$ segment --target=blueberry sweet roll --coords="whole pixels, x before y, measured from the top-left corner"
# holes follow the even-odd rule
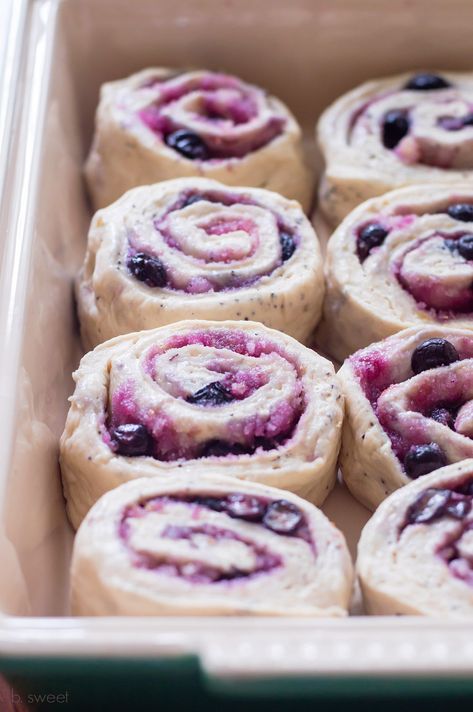
[[[298,203],[266,190],[246,188],[229,188],[218,182],[201,178],[184,178],[132,189],[113,204],[97,212],[90,228],[87,252],[77,285],[78,307],[84,345],[88,348],[117,335],[172,323],[187,318],[253,320],[285,332],[302,341],[307,341],[320,317],[324,290],[322,260],[317,237]]]
[[[366,202],[353,211],[340,225],[329,241],[325,268],[327,293],[318,337],[325,351],[340,360],[356,350],[411,326],[438,325],[446,324],[453,328],[473,328],[473,190],[471,185],[460,184],[453,186],[419,186],[400,189]]]
[[[300,127],[284,104],[264,91],[233,76],[207,71],[180,72],[161,68],[150,68],[124,79],[103,84],[96,116],[95,138],[84,170],[95,208],[100,208],[114,201],[130,188],[173,178],[199,176],[217,179],[228,185],[245,185],[267,188],[299,201],[306,211],[310,206],[312,190],[312,176],[304,162]]]
[[[76,536],[72,564],[72,610],[78,615],[245,615],[342,616],[346,614],[352,584],[352,564],[343,536],[318,508],[292,494],[258,484],[233,480],[218,474],[207,475],[182,471],[170,478],[162,474],[150,479],[140,479],[127,483],[104,495],[94,506],[83,522]]]
[[[335,225],[357,205],[367,199],[399,187],[424,183],[453,183],[471,179],[473,174],[473,74],[448,72],[407,74],[366,83],[342,96],[327,109],[319,121],[318,130],[319,143],[325,158],[325,172],[320,191],[321,208],[330,222]]]
[[[364,529],[358,547],[357,568],[368,613],[386,615],[421,615],[452,619],[473,618],[473,460],[469,459],[438,470],[410,484],[392,495],[382,503]]]
[[[337,375],[345,396],[346,411],[340,460],[344,480],[355,497],[370,508],[374,508],[394,490],[441,467],[473,456],[473,335],[470,331],[437,327],[427,327],[420,329],[412,328],[357,352],[346,361]]]
[[[292,491],[318,504],[322,503],[334,483],[343,411],[343,401],[337,385],[332,364],[290,337],[252,322],[183,321],[170,326],[118,337],[102,344],[83,358],[75,376],[76,386],[61,443],[61,466],[69,516],[75,528],[93,503],[106,491],[128,480],[165,473],[170,479],[187,464],[197,476],[203,473],[223,472],[229,476],[276,486]]]

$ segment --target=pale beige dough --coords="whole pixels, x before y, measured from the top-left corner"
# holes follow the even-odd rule
[[[336,225],[354,208],[363,201],[399,187],[424,183],[436,184],[441,183],[453,184],[473,178],[473,127],[469,126],[456,131],[445,131],[437,122],[445,116],[460,117],[470,113],[473,101],[473,73],[436,72],[454,85],[448,89],[428,91],[402,90],[415,71],[365,83],[342,96],[326,109],[319,120],[317,128],[318,142],[325,160],[325,170],[319,192],[319,204],[326,217],[332,225]],[[385,148],[381,139],[381,127],[383,118],[388,111],[409,109],[411,125],[410,131],[395,150]],[[424,163],[419,162],[421,156]]]
[[[77,284],[77,298],[83,343],[87,349],[117,335],[173,323],[186,318],[254,320],[282,331],[304,342],[308,341],[321,315],[324,287],[322,260],[317,236],[297,203],[266,190],[246,188],[228,188],[219,182],[201,178],[184,178],[132,189],[110,206],[97,212],[90,227],[86,257]],[[176,287],[150,287],[132,275],[127,266],[128,253],[132,249],[160,258]],[[201,200],[182,209],[169,211],[184,195],[205,192],[237,200],[252,201],[252,205],[241,203],[226,205],[217,201]],[[278,222],[293,232],[298,244],[292,256],[282,263]],[[207,234],[205,226],[221,221],[238,226],[221,235]],[[194,294],[183,290],[197,279],[211,284],[210,290]],[[223,251],[228,245],[237,258],[227,262],[211,256],[217,251]],[[219,285],[231,284],[233,278],[247,286],[218,290]],[[250,224],[249,233],[238,227],[239,222]],[[160,218],[165,221],[161,231],[154,225]],[[169,245],[169,233],[175,242],[175,246]]]
[[[107,491],[131,479],[166,474],[171,479],[188,462],[197,477],[204,473],[220,473],[293,491],[318,505],[322,503],[334,485],[343,414],[343,402],[331,363],[288,336],[252,322],[217,322],[196,320],[118,337],[102,344],[84,357],[74,376],[76,386],[60,445],[63,482],[69,517],[75,528],[96,500]],[[277,427],[278,417],[294,402],[301,402],[301,413],[288,440],[271,449],[258,448],[254,453],[221,457],[209,456],[187,460],[182,457],[167,462],[146,456],[128,457],[115,454],[105,441],[109,436],[106,421],[111,398],[128,390],[132,392],[129,402],[137,403],[143,418],[163,416],[184,445],[204,445],[212,440],[247,443],[247,428],[256,427],[255,420],[263,419],[268,429]],[[216,407],[206,407],[187,402],[186,397],[233,369],[250,373],[262,372],[263,384],[245,398]],[[202,332],[214,334],[222,341],[223,347],[197,344],[168,347],[170,340],[182,339]],[[247,340],[249,353],[242,354],[229,347],[225,339],[234,337]],[[268,344],[265,356],[252,357],[260,343]]]
[[[357,570],[367,611],[374,615],[416,615],[433,616],[443,619],[471,618],[473,614],[473,586],[455,575],[437,552],[445,543],[447,537],[457,535],[461,524],[452,517],[444,516],[428,523],[417,523],[404,527],[409,508],[426,489],[451,489],[462,483],[473,480],[473,459],[466,460],[440,469],[413,482],[393,494],[383,502],[364,528],[358,545]],[[460,545],[467,556],[471,554],[471,531],[460,537]],[[473,523],[471,510],[464,523]]]
[[[451,218],[445,211],[452,203],[473,202],[473,188],[465,183],[456,185],[416,186],[400,189],[366,202],[347,216],[329,239],[325,263],[326,293],[323,310],[323,317],[317,330],[316,340],[323,350],[339,361],[359,349],[408,327],[441,323],[436,312],[422,308],[416,299],[400,283],[395,273],[396,265],[403,255],[420,241],[439,232],[437,244],[429,242],[429,250],[416,249],[411,260],[406,260],[406,269],[425,278],[438,278],[446,287],[473,283],[473,266],[457,256],[453,256],[445,247],[443,238],[469,232],[469,224]],[[362,263],[357,254],[357,232],[370,223],[380,223],[389,229],[389,233],[381,246],[374,249]],[[447,320],[452,328],[473,329],[472,315],[459,313]]]
[[[346,616],[352,585],[352,565],[344,537],[319,509],[292,494],[254,483],[233,481],[218,472],[211,475],[189,471],[176,472],[172,478],[160,474],[150,479],[140,479],[127,483],[104,495],[94,506],[81,525],[75,539],[71,573],[73,613],[79,615],[240,615]],[[130,533],[127,542],[118,533],[126,508],[159,497],[199,496],[224,498],[236,493],[273,502],[283,498],[302,510],[314,548],[303,538],[276,534],[261,523],[232,518],[224,513],[202,507],[189,511],[189,506],[168,503],[160,512],[149,512],[144,516],[128,520]],[[161,538],[168,526],[192,528],[206,526],[222,529],[281,558],[280,565],[252,576],[214,583],[190,581],[172,573],[133,565],[132,554],[128,546],[158,562],[170,559],[189,569],[194,566],[211,566],[223,573],[236,569],[250,572],[256,563],[254,554],[249,546],[241,541],[201,534],[185,539]]]
[[[444,338],[454,345],[460,353],[467,349],[473,354],[473,334],[465,330],[429,326],[424,328],[411,328],[371,346],[347,359],[336,375],[345,398],[346,414],[343,426],[340,465],[345,483],[355,498],[370,509],[375,509],[383,500],[400,487],[412,482],[394,452],[390,441],[360,383],[355,367],[357,360],[376,364],[381,356],[381,373],[386,372],[391,387],[383,389],[376,402],[377,407],[388,420],[394,432],[401,436],[409,437],[411,432],[422,432],[424,444],[434,442],[441,447],[449,463],[473,457],[473,442],[467,429],[456,420],[456,431],[423,415],[412,406],[410,399],[423,390],[431,389],[435,393],[450,380],[458,380],[459,390],[465,403],[473,402],[473,358],[464,358],[447,366],[426,370],[415,376],[411,369],[412,354],[418,345],[431,338]]]
[[[96,209],[108,205],[132,187],[180,177],[199,176],[218,180],[228,185],[244,185],[267,188],[300,202],[306,213],[310,208],[313,186],[313,176],[305,162],[302,147],[301,129],[293,116],[284,104],[260,89],[234,79],[238,84],[234,92],[251,93],[256,105],[256,115],[250,120],[235,124],[231,120],[205,123],[199,117],[199,105],[204,93],[197,84],[210,75],[206,71],[178,72],[174,69],[148,68],[122,80],[107,83],[102,86],[96,117],[95,135],[85,169],[87,184]],[[138,116],[138,112],[159,100],[160,89],[149,85],[155,78],[166,90],[177,89],[184,83],[197,86],[183,98],[168,104],[165,112],[177,126],[191,130],[202,136],[208,134],[217,143],[225,144],[229,137],[234,142],[249,140],[271,122],[278,121],[282,123],[282,131],[267,143],[243,156],[211,161],[189,160],[165,144]]]

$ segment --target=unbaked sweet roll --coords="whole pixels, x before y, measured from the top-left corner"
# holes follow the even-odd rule
[[[473,460],[469,459],[441,469],[414,482],[389,497],[379,508],[364,528],[358,547],[357,567],[367,611],[372,614],[387,615],[399,614],[435,616],[441,618],[473,618]]]
[[[267,188],[299,201],[306,211],[310,206],[312,190],[312,176],[304,162],[300,126],[284,104],[261,89],[232,76],[206,71],[179,72],[171,69],[150,68],[119,81],[107,83],[102,86],[96,118],[95,136],[85,171],[89,190],[96,208],[108,205],[132,187],[180,177],[201,176],[219,180],[228,185],[244,185]]]
[[[324,290],[322,260],[317,237],[298,203],[262,189],[230,188],[209,179],[187,178],[132,189],[116,202],[96,214],[91,225],[85,262],[79,278],[77,293],[83,341],[88,348],[116,335],[172,323],[186,318],[258,320],[270,327],[279,329],[302,341],[307,341],[320,317]]]
[[[412,328],[357,352],[347,360],[337,374],[346,402],[346,418],[344,423],[340,463],[345,482],[356,498],[370,508],[374,508],[390,493],[411,481],[441,467],[473,456],[473,333],[466,330],[450,329],[446,327],[427,327],[422,329]]]
[[[319,509],[292,494],[253,483],[237,481],[217,474],[209,475],[180,471],[171,477],[160,475],[127,483],[104,495],[94,506],[83,522],[76,536],[72,562],[72,611],[79,615],[245,615],[341,616],[346,614],[352,584],[352,564],[343,536]]]
[[[453,186],[420,186],[401,189],[371,200],[358,207],[342,222],[329,241],[325,268],[327,293],[318,338],[325,351],[340,360],[356,350],[413,325],[446,324],[454,328],[473,328],[473,189],[471,185],[460,184]]]
[[[320,204],[325,215],[331,223],[336,224],[351,210],[362,201],[398,187],[423,183],[454,183],[473,178],[473,73],[443,72],[439,74],[426,73],[402,75],[366,83],[339,98],[323,113],[318,126],[318,140],[325,159],[326,168],[320,191]]]
[[[343,411],[342,400],[331,363],[286,335],[251,322],[184,321],[168,327],[117,337],[99,346],[83,358],[75,376],[76,386],[61,443],[61,464],[69,517],[76,528],[93,503],[106,491],[130,479],[165,473],[171,478],[187,462],[195,474],[222,472],[230,476],[264,483],[293,491],[318,504],[322,503],[334,483]]]

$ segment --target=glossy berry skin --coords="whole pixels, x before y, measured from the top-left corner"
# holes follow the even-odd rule
[[[406,84],[404,88],[408,90],[421,91],[439,90],[451,87],[451,84],[441,76],[430,73],[420,73],[413,76]]]
[[[142,253],[137,253],[128,259],[127,265],[128,269],[134,277],[145,284],[150,287],[164,287],[167,282],[166,272],[163,264],[158,258]]]
[[[230,402],[234,400],[232,395],[220,382],[216,381],[205,386],[186,398],[188,403],[206,406],[206,405],[215,406],[222,405]]]
[[[382,126],[382,142],[386,149],[394,149],[407,134],[409,130],[409,122],[406,111],[394,110],[387,113],[384,118]]]
[[[450,428],[453,428],[454,424],[454,418],[453,414],[449,408],[443,407],[437,407],[432,410],[429,416],[431,418],[437,422]]]
[[[473,204],[467,203],[459,203],[457,204],[453,204],[449,206],[446,212],[452,218],[459,221],[466,222],[473,222]]]
[[[296,245],[293,236],[286,232],[280,230],[279,237],[281,248],[281,255],[283,261],[287,261],[293,254],[296,248]]]
[[[213,439],[205,443],[200,454],[201,457],[224,457],[234,455],[241,455],[247,452],[242,444],[236,443],[230,443],[223,440]]]
[[[373,248],[378,247],[384,242],[388,234],[388,230],[378,223],[370,223],[361,230],[357,238],[357,255],[362,263],[368,256]]]
[[[459,356],[457,351],[453,345],[448,340],[441,338],[432,338],[423,342],[414,350],[411,360],[411,367],[415,375],[427,370],[448,365],[459,360]]]
[[[442,449],[435,443],[428,443],[430,444],[416,445],[412,446],[408,451],[404,459],[404,465],[407,474],[410,478],[415,479],[446,465],[447,463],[446,457]]]
[[[118,454],[126,456],[141,456],[150,454],[152,446],[152,438],[149,432],[145,426],[140,424],[130,424],[119,425],[111,431],[112,440],[115,446],[115,449]]]
[[[407,519],[406,524],[426,524],[445,516],[449,516],[455,519],[461,520],[471,511],[471,498],[457,493],[450,490],[430,488],[421,493],[409,508],[407,514]]]
[[[225,511],[232,517],[242,519],[249,521],[261,521],[262,518],[265,512],[265,506],[261,501],[254,497],[248,495],[238,494],[231,494],[227,499],[225,506]]]
[[[290,534],[294,532],[302,522],[303,515],[300,509],[292,503],[286,500],[277,500],[269,505],[263,518],[263,523],[265,527],[279,534]]]
[[[457,248],[460,255],[466,260],[473,260],[473,234],[464,235],[457,240]]]
[[[206,145],[198,135],[191,131],[180,129],[166,136],[165,141],[168,146],[176,151],[189,160],[207,160],[209,157],[209,152]]]

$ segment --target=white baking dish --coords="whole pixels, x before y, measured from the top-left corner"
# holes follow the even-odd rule
[[[34,2],[14,0],[10,17],[10,43],[4,59],[9,80],[2,90],[6,104],[0,112],[0,137],[5,136],[0,162],[1,226],[0,328],[4,347],[0,352],[0,493],[2,512],[0,527],[0,610],[0,655],[4,657],[160,657],[196,653],[209,676],[241,679],[282,676],[333,677],[469,677],[473,664],[473,626],[426,619],[378,619],[359,616],[345,620],[223,619],[74,619],[67,616],[68,571],[72,534],[64,512],[57,461],[57,443],[64,421],[72,383],[70,375],[80,355],[72,298],[72,278],[82,258],[90,213],[81,182],[81,166],[90,142],[99,86],[104,80],[118,78],[147,65],[198,66],[227,70],[268,88],[293,109],[309,133],[319,112],[342,91],[369,77],[416,67],[472,68],[471,32],[473,4],[467,0],[434,5],[427,0],[401,1],[351,0],[240,0],[228,3],[217,0],[38,0]],[[367,512],[341,488],[330,496],[325,509],[344,532],[353,551]]]

